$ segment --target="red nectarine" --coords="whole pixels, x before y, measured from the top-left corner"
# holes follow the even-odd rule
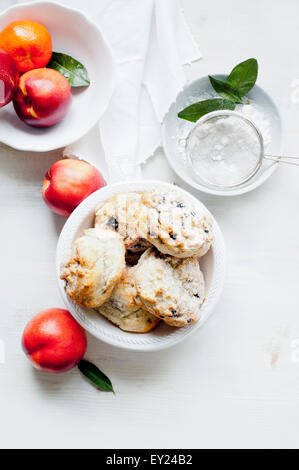
[[[24,351],[37,369],[52,373],[62,373],[71,369],[77,365],[83,357],[86,351],[87,345],[87,341],[85,331],[75,320],[67,310],[59,309],[50,309],[42,312],[35,316],[29,323],[24,330],[22,342]]]
[[[32,70],[26,73],[20,77],[16,93],[14,99],[14,106],[19,118],[27,124],[34,127],[47,127],[55,125],[63,119],[67,112],[70,106],[72,98],[72,93],[70,85],[67,80],[62,74],[55,70],[45,68]]]
[[[13,60],[4,50],[0,49],[0,108],[6,105],[12,100],[17,86],[18,80],[19,75],[17,67]]]
[[[43,197],[46,203],[54,213],[68,217],[73,211],[84,199],[97,190],[105,186],[105,182],[102,176],[97,169],[85,161],[73,159],[64,159],[53,164],[47,173],[43,185],[42,191]]]

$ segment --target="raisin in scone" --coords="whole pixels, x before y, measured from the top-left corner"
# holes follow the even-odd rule
[[[124,241],[125,247],[131,255],[138,253],[143,253],[149,246],[149,242],[142,238],[142,228],[140,227],[145,217],[143,213],[145,209],[141,202],[141,194],[127,192],[129,193],[119,193],[114,196],[97,207],[95,215],[95,227],[103,229],[109,229],[120,234]]]
[[[140,299],[145,308],[150,312],[166,322],[169,326],[182,327],[197,322],[200,317],[200,308],[205,299],[205,287],[204,278],[197,258],[191,258],[181,259],[162,254],[154,249],[149,249],[142,256],[139,261],[134,274],[137,292]]]
[[[213,241],[213,224],[212,219],[205,207],[199,202],[194,205],[175,191],[162,192],[156,191],[144,192],[142,195],[142,203],[146,209],[147,219],[147,228],[142,235],[162,253],[180,258],[197,257],[201,257],[207,253]]]
[[[93,308],[101,306],[110,296],[114,288],[121,278],[125,267],[125,250],[122,238],[117,233],[93,228],[87,230],[75,241],[70,261],[66,265],[61,276],[66,282],[66,292],[73,301],[82,306]]]
[[[139,333],[147,333],[156,327],[160,320],[155,316],[143,309],[140,300],[137,295],[134,276],[135,274],[135,267],[127,267],[124,272],[120,281],[115,288],[111,296],[106,303],[96,310],[111,322],[124,331]]]

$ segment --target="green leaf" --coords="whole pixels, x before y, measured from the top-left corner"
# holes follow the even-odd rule
[[[258,63],[256,59],[251,58],[241,63],[234,68],[228,78],[226,83],[238,91],[239,96],[243,97],[253,88],[256,82],[258,74]]]
[[[113,386],[109,378],[102,372],[93,364],[86,360],[81,360],[78,365],[80,371],[91,383],[101,390],[115,393],[114,392]]]
[[[90,79],[87,71],[83,64],[78,61],[70,56],[66,54],[55,52],[54,51],[52,57],[47,67],[58,71],[66,78],[72,87],[90,86]]]
[[[178,115],[179,118],[187,120],[193,122],[195,122],[203,116],[211,112],[219,110],[235,110],[236,104],[230,100],[224,99],[215,99],[210,99],[198,102],[188,107],[181,111]]]
[[[242,104],[242,99],[237,90],[227,83],[221,80],[219,80],[211,76],[209,76],[210,81],[212,86],[217,93],[225,99],[228,99],[233,101],[238,104]]]

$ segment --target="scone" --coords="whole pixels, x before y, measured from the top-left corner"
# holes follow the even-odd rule
[[[101,306],[110,296],[114,288],[120,279],[125,268],[125,250],[122,238],[117,233],[93,228],[85,231],[75,242],[70,260],[66,265],[61,276],[66,282],[66,292],[73,301],[82,306],[92,308]]]
[[[163,193],[158,191],[144,192],[142,196],[142,203],[146,209],[148,220],[148,225],[144,237],[161,252],[178,258],[201,257],[207,253],[213,241],[213,223],[211,217],[203,205],[199,201],[196,207],[174,190]]]
[[[137,253],[143,253],[149,246],[149,242],[143,239],[141,234],[142,230],[140,227],[144,218],[143,212],[145,208],[141,205],[141,194],[127,192],[129,193],[119,193],[110,199],[104,202],[96,209],[95,218],[95,227],[105,229],[109,229],[118,233],[122,236],[126,249],[130,255]]]
[[[164,321],[171,326],[180,327],[197,322],[200,317],[200,308],[205,299],[205,287],[204,278],[200,268],[198,259],[194,258],[181,259],[163,255],[154,249],[149,249],[141,257],[135,271],[135,280],[137,293],[142,303],[146,309]]]
[[[134,279],[135,271],[135,267],[127,267],[120,281],[115,288],[111,296],[106,303],[96,310],[106,318],[121,329],[125,331],[139,333],[147,333],[156,327],[160,320],[155,316],[143,309],[140,300],[138,298]]]

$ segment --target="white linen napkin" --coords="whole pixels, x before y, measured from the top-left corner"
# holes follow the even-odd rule
[[[140,164],[152,155],[161,142],[161,123],[170,106],[186,82],[183,65],[199,59],[201,55],[187,25],[178,0],[86,0],[82,5],[82,0],[63,0],[63,4],[83,10],[98,24],[106,39],[111,45],[117,67],[115,91],[107,111],[99,123],[99,132],[94,129],[81,140],[67,147],[64,151],[64,156],[75,156],[89,161],[103,171],[103,161],[98,157],[101,144],[104,151],[108,175],[108,182],[124,181],[136,177],[140,172]]]

